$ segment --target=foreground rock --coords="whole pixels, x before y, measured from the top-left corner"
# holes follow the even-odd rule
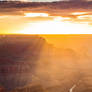
[[[10,92],[47,92],[41,85],[35,84],[37,85],[31,85],[20,88],[17,88],[14,90]]]
[[[45,42],[46,41],[42,38],[38,36],[25,36],[7,35],[5,36],[0,36],[0,83],[4,88],[5,86],[5,89],[9,91],[18,87],[25,87],[23,86],[31,84],[32,80],[32,76],[35,72],[35,68],[38,60],[39,60],[40,53],[43,46]]]

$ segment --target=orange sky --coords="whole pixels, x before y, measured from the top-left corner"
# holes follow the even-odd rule
[[[80,35],[76,34],[77,35],[72,34],[74,35],[40,35],[43,37],[47,40],[47,42],[51,44],[56,47],[61,48],[69,48],[73,49],[77,52],[79,53],[83,53],[86,52],[91,53],[92,51],[91,46],[92,48],[92,35],[89,35],[85,34],[87,35],[78,34]]]
[[[92,34],[92,2],[65,2],[47,3],[42,3],[22,2],[7,2],[9,3],[4,2],[3,4],[0,4],[0,34]]]
[[[24,13],[24,16],[13,16],[15,15],[9,16],[0,16],[0,34],[16,34],[14,33],[19,34],[90,34],[92,33],[91,29],[92,30],[91,20],[92,16],[86,15],[81,15],[87,13],[85,12],[74,12],[71,14],[76,15],[77,15],[79,19],[75,19],[68,16],[67,17],[59,16],[51,16],[47,13],[38,13],[34,12],[36,13]]]

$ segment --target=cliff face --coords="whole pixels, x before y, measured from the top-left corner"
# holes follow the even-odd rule
[[[91,73],[92,69],[91,64],[92,66],[92,58],[89,56],[88,56],[87,52],[79,53],[73,50],[74,49],[61,48],[57,48],[47,42],[43,38],[38,36],[34,36],[12,35],[9,35],[5,36],[0,36],[0,85],[2,86],[0,90],[4,91],[4,87],[6,90],[6,91],[15,92],[21,92],[21,91],[25,92],[29,92],[29,89],[30,90],[34,92],[43,92],[47,90],[47,92],[68,92],[71,88],[75,87],[74,90],[74,92],[91,92],[92,90],[92,75]],[[33,85],[33,83],[37,83],[40,85]],[[24,90],[28,90],[28,91],[27,91]],[[31,83],[31,87],[30,85]]]
[[[59,49],[50,44],[49,44],[41,37],[37,36],[33,36],[13,35],[7,35],[5,36],[0,36],[0,84],[6,88],[6,90],[10,91],[15,89],[17,88],[21,88],[34,82],[39,83],[46,89],[49,89],[50,91],[58,87],[62,92],[64,89],[64,88],[68,90],[71,86],[77,79],[76,80],[74,79],[77,74],[76,67],[76,62],[73,61],[76,59],[76,54],[73,50],[69,49]],[[68,79],[67,80],[67,75],[70,78]],[[66,87],[64,86],[65,84],[66,86]],[[59,88],[58,86],[59,84]],[[61,87],[62,85],[62,89]]]
[[[37,84],[33,84],[31,85],[26,86],[19,88],[17,88],[10,92],[47,92],[41,85]]]
[[[77,81],[77,77],[76,79],[74,79],[77,75],[76,67],[76,63],[75,58],[76,60],[76,54],[73,50],[69,49],[59,49],[50,44],[49,44],[42,38],[38,36],[24,36],[9,35],[5,36],[1,36],[0,39],[0,77],[0,84],[5,87],[7,91],[13,90],[17,88],[21,88],[27,85],[29,85],[33,83],[33,82],[40,83],[43,87],[44,88],[49,90],[47,91],[55,90],[59,87],[59,91],[64,91],[66,88],[67,90]],[[70,78],[68,79],[67,80],[67,75]],[[23,90],[22,88],[21,90]],[[67,86],[64,86],[65,85]]]
[[[69,90],[72,86],[74,84],[79,80],[78,77],[79,79],[78,75],[79,76],[78,72],[79,72],[77,64],[77,60],[78,58],[76,52],[70,49],[61,49],[55,48],[55,47],[51,45],[47,45],[45,44],[41,54],[40,57],[36,71],[36,79],[33,80],[38,81],[39,81],[43,87],[47,89],[50,92],[65,92],[69,91]]]
[[[32,81],[32,76],[35,72],[35,70],[36,64],[39,58],[41,50],[45,42],[46,41],[42,38],[38,36],[19,36],[13,35],[13,36],[8,35],[6,36],[0,36],[0,84],[6,88],[7,90],[11,90],[17,87],[22,87],[31,83]]]

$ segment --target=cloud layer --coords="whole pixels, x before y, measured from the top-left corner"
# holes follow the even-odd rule
[[[53,20],[58,21],[63,21],[61,22],[66,21],[76,23],[80,23],[80,24],[82,23],[90,25],[92,24],[92,2],[90,1],[91,2],[83,1],[70,1],[66,2],[64,1],[62,2],[51,2],[53,3],[43,2],[40,3],[36,2],[0,2],[0,20],[1,18],[0,22],[1,30],[6,30],[5,28],[7,28],[7,30],[11,30],[10,29],[10,28],[15,31],[14,29],[16,28],[16,30],[20,30],[25,25],[27,24],[25,23],[32,23],[36,21],[36,22],[39,21]],[[27,13],[44,13],[49,15],[47,16],[38,16],[32,17],[33,15],[25,17],[26,12]],[[5,25],[6,23],[7,27],[5,27],[4,23]],[[19,26],[20,24],[20,28]]]

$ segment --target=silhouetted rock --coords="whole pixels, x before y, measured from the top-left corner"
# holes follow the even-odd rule
[[[0,86],[0,92],[6,92],[4,87],[2,86]]]
[[[35,72],[35,68],[38,60],[39,60],[41,50],[45,42],[46,41],[42,38],[38,36],[30,36],[16,35],[18,36],[14,35],[10,35],[2,36],[1,34],[0,39],[0,84],[8,90],[11,90],[18,87],[22,87],[31,83],[32,81],[32,76]]]
[[[18,88],[10,92],[48,92],[40,85],[34,84],[36,85],[31,85],[20,88]]]

